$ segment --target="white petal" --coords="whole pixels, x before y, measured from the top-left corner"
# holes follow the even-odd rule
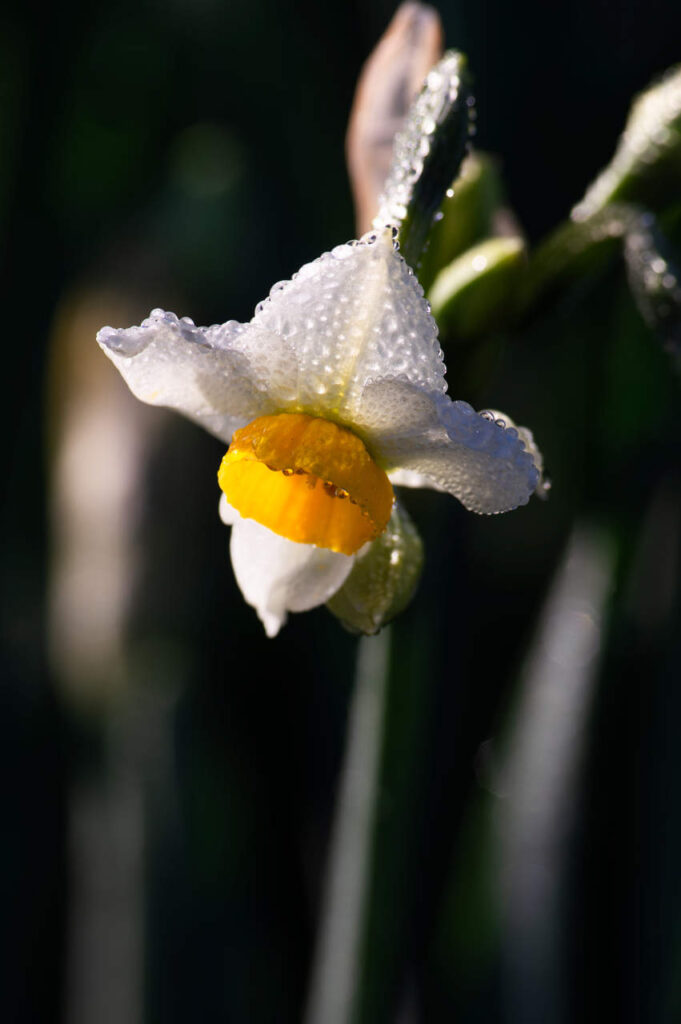
[[[416,489],[420,488],[437,490],[443,493],[448,493],[447,488],[440,485],[430,478],[421,473],[411,469],[396,469],[390,471],[388,475],[391,482],[394,485]]]
[[[364,390],[356,422],[357,428],[396,483],[412,485],[419,479],[410,474],[419,474],[423,481],[458,498],[469,510],[487,514],[506,511],[526,503],[538,483],[539,471],[516,428],[502,426],[493,419],[477,413],[465,402],[452,402],[448,397],[437,392],[429,392],[403,379],[385,379],[368,383]]]
[[[228,502],[225,494],[224,493],[220,495],[219,506],[219,516],[223,523],[230,526],[234,525],[240,517],[240,513]]]
[[[134,394],[144,402],[175,408],[228,443],[234,430],[258,416],[274,411],[269,385],[273,376],[283,376],[280,365],[291,362],[288,347],[281,339],[233,321],[207,328],[198,328],[187,318],[179,319],[172,313],[156,310],[141,325],[124,329],[103,328],[97,335],[100,345],[119,370]]]
[[[543,499],[547,498],[551,487],[550,481],[544,474],[544,462],[542,454],[535,441],[532,431],[526,427],[518,427],[509,416],[496,410],[485,410],[485,414],[491,415],[497,423],[516,429],[519,437],[523,443],[526,451],[530,454],[539,473],[539,478],[535,490],[536,495]]]
[[[308,545],[293,542],[279,536],[252,520],[239,518],[232,528],[230,551],[235,576],[246,601],[254,607],[264,626],[268,636],[274,637],[286,620],[288,612],[305,611],[324,603],[342,586],[352,567],[355,557]]]
[[[329,409],[351,421],[366,380],[397,373],[432,390],[445,391],[443,356],[437,338],[437,329],[419,283],[394,246],[390,228],[342,246],[301,268],[291,281],[273,286],[269,298],[258,306],[253,324],[281,337],[294,348],[298,362],[298,400],[301,406],[322,414]]]
[[[445,391],[444,366],[436,326],[418,281],[395,248],[390,229],[341,246],[301,269],[290,282],[275,285],[250,324],[229,323],[198,329],[191,320],[156,310],[139,326],[124,329],[102,328],[97,338],[136,396],[145,402],[175,408],[228,442],[234,430],[258,416],[288,409],[301,409],[321,415],[329,412],[351,423],[366,379],[398,373],[432,390]]]

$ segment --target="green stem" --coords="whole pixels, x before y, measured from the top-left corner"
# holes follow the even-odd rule
[[[389,668],[390,632],[388,627],[376,636],[362,638],[359,643],[355,687],[349,718],[346,754],[342,770],[337,809],[330,847],[325,894],[305,1024],[346,1024],[351,1019],[360,979],[360,953],[371,862],[372,837],[374,832]]]

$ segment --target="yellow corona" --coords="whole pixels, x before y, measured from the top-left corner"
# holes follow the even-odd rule
[[[283,413],[260,417],[234,433],[229,449],[222,461],[218,475],[219,484],[229,503],[243,518],[251,518],[284,538],[350,555],[382,533],[390,517],[393,503],[393,490],[388,477],[372,458],[360,438],[350,430],[331,421],[301,413]]]

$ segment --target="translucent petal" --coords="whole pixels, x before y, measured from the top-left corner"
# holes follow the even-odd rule
[[[366,380],[390,374],[401,374],[431,390],[445,391],[443,356],[437,338],[437,330],[417,279],[395,249],[390,227],[380,233],[365,236],[362,240],[342,245],[302,268],[291,281],[274,286],[268,299],[258,306],[253,324],[279,336],[294,348],[298,362],[297,396],[300,408],[321,415],[330,411],[350,423]]]
[[[238,518],[232,528],[230,551],[234,573],[245,600],[254,607],[264,626],[268,636],[274,637],[286,620],[288,612],[305,611],[324,603],[342,586],[354,563],[354,557],[307,545],[293,542],[279,536],[252,520]]]
[[[387,378],[368,383],[364,390],[356,421],[358,433],[364,437],[372,453],[389,473],[393,482],[409,485],[424,483],[452,494],[469,510],[487,514],[502,512],[527,503],[539,480],[539,472],[532,455],[526,451],[518,429],[504,426],[492,417],[477,413],[466,402],[453,402],[445,395],[428,391],[404,379]]]
[[[435,490],[444,493],[448,493],[447,489],[423,474],[411,469],[397,469],[389,471],[389,478],[392,484],[397,486],[417,489],[421,488]]]
[[[157,309],[141,325],[123,329],[105,327],[97,333],[100,345],[119,370],[136,397],[147,403],[170,407],[181,412],[227,442],[233,431],[259,415],[273,411],[292,376],[286,377],[284,368],[290,365],[291,357],[288,347],[280,338],[264,336],[264,332],[234,322],[198,329],[192,321]],[[276,395],[271,385],[275,378],[277,382]]]
[[[539,474],[535,492],[541,499],[547,499],[551,486],[550,480],[544,475],[544,462],[542,454],[537,445],[531,430],[526,427],[518,427],[508,415],[495,410],[486,410],[481,414],[493,417],[497,423],[502,423],[505,427],[516,429],[519,437],[523,443],[527,452],[531,455]]]

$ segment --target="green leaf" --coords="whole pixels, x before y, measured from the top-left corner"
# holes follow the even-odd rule
[[[349,631],[367,634],[375,634],[408,605],[411,599],[421,574],[423,559],[423,549],[420,537],[414,525],[404,509],[396,504],[386,530],[358,558],[344,585],[326,605]]]
[[[621,201],[640,203],[658,211],[678,198],[681,175],[681,65],[669,70],[661,80],[639,96],[634,102],[623,134],[611,162],[588,189],[586,195],[573,211],[573,220],[586,220],[612,202]]]
[[[584,279],[595,276],[608,266],[621,250],[622,240],[629,226],[639,214],[638,209],[624,204],[612,204],[585,221],[569,221],[561,225],[531,254],[520,305],[525,309],[544,304],[559,292]]]
[[[656,333],[665,348],[677,354],[681,353],[681,273],[679,269],[679,254],[660,230],[653,215],[649,213],[643,213],[633,223],[626,235],[624,251],[630,288],[638,309],[647,325]]]
[[[473,247],[455,260],[438,275],[429,293],[433,313],[444,336],[456,339],[470,339],[500,327],[513,316],[519,286],[526,264],[524,241],[518,237],[501,237],[490,239]]]
[[[493,234],[493,217],[502,199],[502,186],[497,163],[491,156],[473,151],[464,159],[459,176],[447,191],[441,210],[442,217],[434,223],[426,249],[423,253],[418,275],[425,290],[429,287],[439,271],[471,246]]]
[[[600,656],[606,637],[607,614],[615,577],[615,552],[606,533],[582,521],[575,528],[546,600],[535,638],[526,656],[511,720],[507,725],[495,782],[503,787],[503,799],[496,804],[496,865],[504,865],[499,878],[502,953],[507,966],[510,1004],[521,1008],[516,1020],[566,1021],[561,1012],[568,1000],[569,986],[563,971],[570,910],[564,897],[577,825],[577,797],[584,784],[580,772],[590,733],[594,695],[599,681]],[[543,1008],[538,1018],[530,1009]]]
[[[412,267],[416,267],[426,243],[436,214],[452,181],[456,178],[468,143],[474,104],[465,55],[449,50],[429,74],[422,90],[412,106],[403,128],[396,136],[391,164],[375,225],[394,224],[398,226],[401,250],[405,259]]]

